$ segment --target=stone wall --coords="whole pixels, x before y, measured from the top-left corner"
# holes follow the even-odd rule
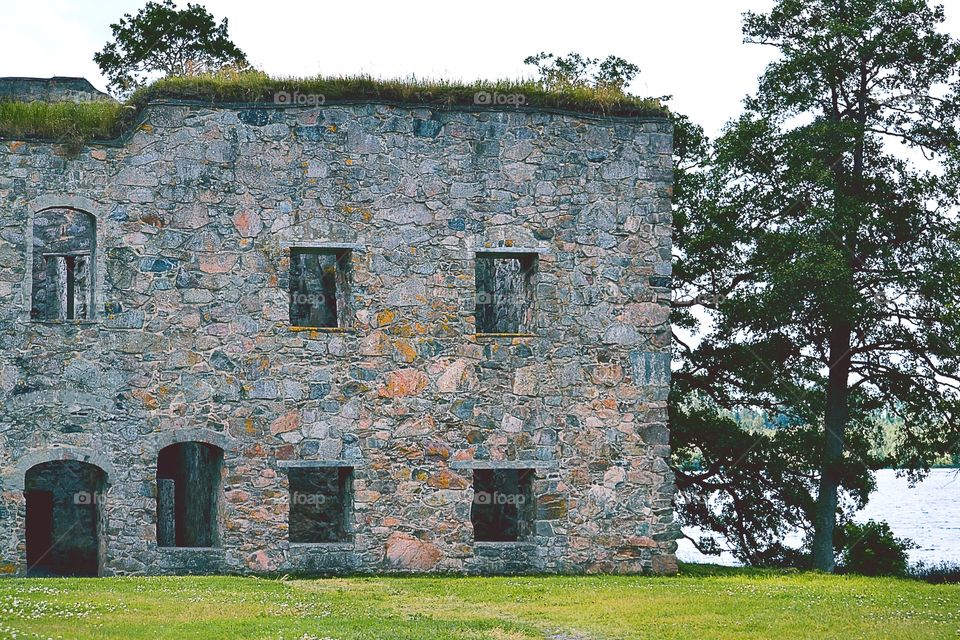
[[[71,158],[55,145],[0,142],[0,571],[19,572],[25,567],[23,476],[32,465],[59,459],[90,461],[106,471],[105,574],[308,571],[313,572],[670,572],[676,568],[666,404],[670,362],[671,126],[665,119],[609,119],[531,111],[448,110],[367,104],[303,108],[229,109],[156,104],[124,147],[92,146]],[[202,550],[157,546],[157,453],[177,442],[203,442],[224,449],[217,547]],[[90,320],[31,321],[32,275],[41,243],[32,230],[53,211],[83,211],[97,223],[91,261]],[[290,544],[288,537],[290,467],[352,467],[350,540],[325,544]],[[475,335],[476,254],[485,250],[535,258],[531,335]],[[349,259],[349,321],[327,330],[295,328],[290,323],[290,247],[328,248]],[[474,542],[471,521],[473,469],[531,469],[534,506],[529,534],[516,543]]]
[[[29,102],[33,101],[56,102],[90,102],[113,101],[110,96],[98,90],[86,78],[71,77],[32,78],[28,77],[0,77],[0,101],[16,101]]]

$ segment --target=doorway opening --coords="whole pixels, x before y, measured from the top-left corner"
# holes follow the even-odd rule
[[[106,525],[104,503],[107,475],[102,469],[92,464],[71,460],[62,460],[38,464],[27,471],[25,478],[26,515],[25,532],[28,575],[43,576],[98,576],[101,572],[105,556],[105,544],[102,534]]]

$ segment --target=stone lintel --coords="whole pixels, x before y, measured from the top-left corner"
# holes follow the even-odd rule
[[[288,250],[291,249],[318,249],[341,250],[346,250],[362,252],[366,250],[366,245],[355,243],[324,241],[306,241],[284,241],[280,243],[281,248]]]
[[[23,490],[25,486],[25,480],[26,474],[32,467],[49,462],[66,461],[75,461],[93,465],[101,469],[107,477],[108,484],[113,482],[115,474],[113,466],[107,456],[94,449],[80,447],[56,445],[32,451],[23,456],[13,467],[5,480],[10,490]]]
[[[304,552],[315,551],[337,551],[352,552],[356,550],[356,545],[352,542],[336,542],[314,543],[296,543],[290,542],[289,547],[290,551],[300,551]]]
[[[500,246],[498,247],[476,247],[470,251],[470,255],[467,257],[472,257],[477,254],[509,254],[513,255],[536,254],[542,255],[552,253],[551,249],[547,247],[536,247]]]
[[[204,443],[218,447],[225,452],[235,452],[238,444],[232,437],[224,433],[204,428],[182,428],[179,429],[157,431],[153,434],[156,450],[159,451],[170,445],[194,441]]]
[[[336,460],[327,459],[323,460],[277,460],[277,467],[282,469],[295,468],[320,468],[343,467],[357,468],[365,466],[366,460],[355,459],[347,460],[342,459]]]
[[[456,460],[449,463],[450,469],[532,469],[555,470],[559,467],[556,461],[516,460]]]

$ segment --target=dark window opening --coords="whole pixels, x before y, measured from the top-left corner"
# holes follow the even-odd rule
[[[351,254],[350,250],[310,249],[291,249],[289,284],[291,325],[301,327],[332,328],[347,328],[351,324],[349,277]]]
[[[219,515],[222,489],[223,450],[218,447],[201,442],[186,442],[168,446],[159,452],[157,470],[157,544],[161,547],[214,547],[219,545]]]
[[[38,212],[35,216],[32,229],[33,260],[32,275],[31,319],[47,321],[67,321],[92,319],[94,312],[93,306],[95,238],[95,218],[83,212],[66,208],[54,208]]]
[[[476,294],[476,333],[507,334],[524,334],[533,332],[534,275],[537,260],[535,254],[516,254],[478,253],[475,262]]]
[[[105,554],[105,544],[101,533],[106,527],[104,501],[107,474],[94,465],[77,461],[54,461],[32,467],[25,476],[26,517],[25,527],[27,574],[38,576],[100,576]]]
[[[319,543],[346,542],[351,540],[352,487],[353,469],[349,467],[324,467],[320,468],[292,468],[288,469],[290,498],[289,519],[289,538],[291,543]]]
[[[533,493],[533,469],[474,469],[474,498],[471,511],[471,519],[474,529],[474,540],[480,542],[513,542],[525,540],[532,534],[534,511],[535,507]]]

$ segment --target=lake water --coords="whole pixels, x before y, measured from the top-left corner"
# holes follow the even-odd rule
[[[905,477],[897,477],[895,470],[881,470],[876,473],[877,489],[871,496],[866,508],[857,514],[855,519],[862,522],[870,519],[887,521],[896,536],[912,539],[919,547],[909,552],[910,562],[935,563],[945,561],[960,564],[960,476],[957,469],[934,469],[924,481],[911,487]],[[719,557],[700,554],[687,539],[681,539],[677,553],[679,560],[689,562],[704,562],[733,565],[738,563],[728,553]],[[684,529],[687,534],[697,538],[695,529]]]

